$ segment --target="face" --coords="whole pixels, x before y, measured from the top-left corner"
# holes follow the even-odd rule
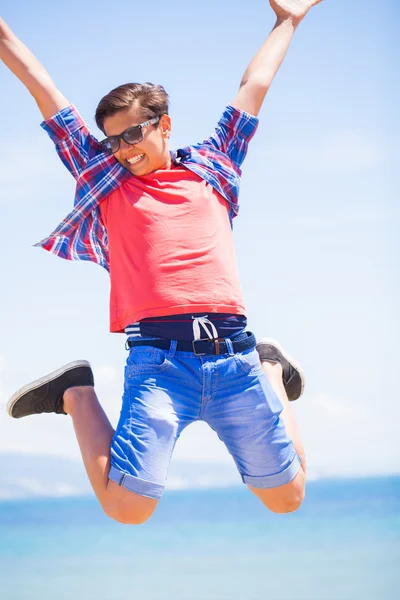
[[[171,129],[171,121],[169,115],[162,115],[159,122],[155,125],[146,126],[142,131],[143,135],[143,140],[137,144],[131,145],[120,139],[120,148],[114,155],[117,160],[135,176],[144,176],[156,170],[169,167],[171,163],[170,155],[168,145],[168,140]],[[137,103],[128,109],[119,111],[113,115],[108,117],[104,121],[104,129],[107,136],[116,135],[120,134],[130,127],[140,124],[150,119],[142,113]]]

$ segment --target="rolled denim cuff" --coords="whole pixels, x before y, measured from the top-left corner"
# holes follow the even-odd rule
[[[108,478],[123,487],[139,495],[159,500],[162,496],[165,486],[149,481],[144,480],[119,470],[113,466],[111,466]]]
[[[279,487],[293,480],[301,467],[301,461],[297,453],[291,463],[280,472],[276,474],[269,475],[262,477],[257,477],[242,475],[241,474],[243,482],[255,488],[264,489]]]

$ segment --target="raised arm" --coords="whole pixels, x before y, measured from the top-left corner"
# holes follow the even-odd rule
[[[270,4],[277,17],[275,26],[261,47],[251,61],[242,79],[239,91],[232,105],[237,108],[257,116],[271,84],[286,54],[295,30],[310,8],[323,0],[270,0]]]
[[[36,101],[39,108],[45,120],[50,118],[59,111],[69,105],[68,101],[56,87],[49,74],[29,50],[15,35],[8,26],[3,19],[0,18],[0,58],[5,65],[14,73],[27,88]]]

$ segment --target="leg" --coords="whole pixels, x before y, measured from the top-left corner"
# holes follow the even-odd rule
[[[22,388],[12,396],[7,406],[10,416],[17,418],[45,412],[71,414],[86,470],[95,493],[107,515],[122,523],[139,524],[148,519],[154,511],[162,491],[170,456],[169,447],[159,461],[155,448],[162,452],[162,444],[175,445],[174,434],[177,428],[165,428],[165,421],[168,417],[168,394],[157,395],[157,374],[162,371],[165,357],[151,353],[147,365],[139,362],[146,359],[144,351],[140,356],[138,365],[131,365],[132,375],[129,379],[132,385],[125,384],[124,402],[117,445],[122,454],[121,461],[122,466],[119,470],[114,466],[114,481],[110,480],[110,447],[115,433],[95,395],[93,376],[89,363],[82,361],[71,363]],[[131,463],[135,458],[138,464],[146,464],[147,445],[145,439],[139,439],[139,432],[143,438],[151,438],[153,463],[147,468],[151,474],[155,465],[158,469],[154,482],[142,478],[136,474]],[[151,372],[151,385],[143,384],[150,398],[145,402],[141,396],[140,378]],[[156,419],[146,411],[153,402],[154,395],[161,407],[160,411],[161,417]],[[130,405],[132,398],[137,406],[134,417]],[[123,454],[126,448],[131,452],[130,457]],[[142,454],[135,457],[135,451]],[[160,439],[159,432],[165,435]],[[124,483],[129,477],[131,482]],[[126,473],[130,468],[133,473]],[[132,427],[136,429],[133,434]]]
[[[145,522],[152,514],[157,506],[158,500],[137,494],[108,479],[110,468],[110,447],[115,432],[103,410],[92,387],[75,387],[67,390],[64,394],[64,411],[71,416],[77,439],[86,471],[93,489],[105,513],[110,517],[121,523],[130,524],[139,524]]]
[[[287,418],[283,419],[283,406],[281,400],[264,373],[256,349],[230,355],[215,362],[212,370],[214,386],[205,410],[204,418],[224,442],[235,461],[243,480],[271,511],[279,513],[291,512],[299,507],[304,495],[304,472],[301,467],[300,458],[286,428]],[[269,365],[273,374],[272,378],[280,395],[282,391],[287,401],[282,382],[282,372],[279,365]]]
[[[290,512],[297,509],[300,505],[304,497],[305,481],[305,455],[303,446],[301,442],[299,430],[284,387],[282,376],[283,373],[281,364],[266,361],[262,361],[262,365],[264,372],[274,391],[282,403],[283,409],[281,413],[281,417],[285,425],[287,434],[292,441],[296,451],[301,461],[301,467],[296,476],[291,482],[279,487],[267,489],[259,489],[249,486],[252,492],[256,494],[268,508],[274,512],[281,513]]]
[[[283,409],[281,415],[281,417],[285,425],[287,433],[292,442],[301,461],[302,470],[305,474],[306,469],[305,452],[300,437],[299,429],[289,402],[282,378],[283,372],[281,364],[270,362],[266,360],[262,360],[261,362],[264,372],[274,391],[282,403]]]

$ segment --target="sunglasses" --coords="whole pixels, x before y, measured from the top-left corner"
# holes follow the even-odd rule
[[[143,139],[143,128],[156,123],[160,120],[160,117],[156,117],[141,124],[134,126],[128,128],[120,134],[118,135],[109,136],[100,142],[100,143],[107,152],[111,153],[115,153],[119,150],[120,146],[120,140],[123,139],[127,144],[134,145],[141,142]]]

